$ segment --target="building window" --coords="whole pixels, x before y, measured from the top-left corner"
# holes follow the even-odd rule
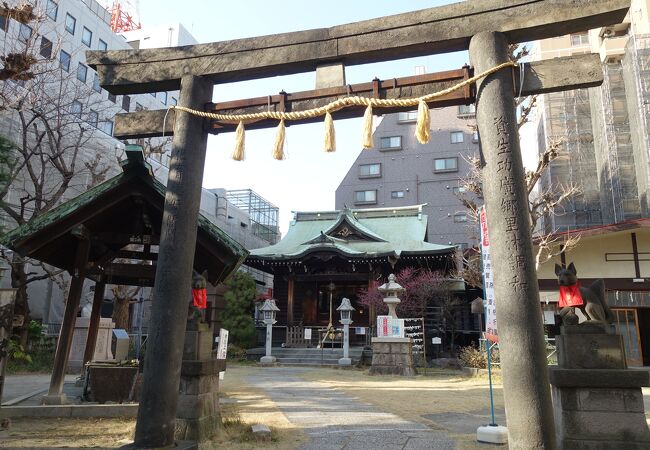
[[[409,122],[416,121],[417,119],[417,111],[409,111],[407,112],[400,112],[398,116],[398,121],[401,122]]]
[[[27,25],[21,23],[19,29],[18,39],[20,42],[27,43],[31,37],[32,33],[32,28]]]
[[[51,58],[52,54],[53,42],[44,37],[41,37],[40,50],[40,55],[46,58]]]
[[[114,103],[116,103],[116,95],[114,94],[108,93],[108,100]]]
[[[46,15],[52,20],[56,21],[58,13],[58,4],[52,0],[47,0],[46,11]]]
[[[167,92],[161,92],[160,94],[160,98],[162,102],[162,103],[166,105],[167,103],[168,96]]]
[[[66,15],[65,26],[65,30],[69,32],[70,34],[74,35],[76,26],[76,19],[68,13]]]
[[[376,203],[377,194],[377,190],[368,190],[364,191],[355,191],[355,203]]]
[[[170,103],[173,105],[177,105],[177,99],[175,97],[171,97],[171,99]]]
[[[454,144],[459,143],[463,143],[464,141],[464,133],[460,131],[455,131],[457,132],[451,132],[451,143]]]
[[[434,160],[434,172],[453,172],[458,171],[458,157],[452,157],[450,158],[440,158]]]
[[[77,79],[85,83],[87,79],[87,73],[88,67],[81,63],[78,64],[77,73]]]
[[[95,90],[97,92],[101,92],[101,88],[99,78],[97,73],[94,74],[93,83],[93,90]]]
[[[111,136],[112,136],[113,132],[113,122],[111,121],[106,121],[101,123],[101,130],[105,133]]]
[[[470,116],[475,115],[475,107],[474,103],[469,105],[459,105],[458,110],[458,116]]]
[[[107,51],[107,43],[101,39],[99,39],[98,42],[98,50],[103,51]]]
[[[71,114],[80,119],[81,118],[82,110],[82,104],[80,101],[76,100],[72,102],[71,109]]]
[[[393,199],[397,199],[404,198],[405,194],[404,191],[391,191],[391,198]]]
[[[401,149],[401,136],[392,136],[390,137],[382,137],[380,141],[380,150],[388,150]]]
[[[124,95],[122,99],[122,109],[129,113],[130,110],[130,103],[131,99],[130,96],[126,95]]]
[[[589,39],[588,34],[589,33],[585,32],[583,33],[575,34],[571,34],[570,37],[571,42],[571,46],[577,46],[588,45],[589,43]]]
[[[87,28],[84,25],[82,32],[82,43],[89,47],[91,47],[92,39],[92,31]]]
[[[96,127],[98,126],[98,122],[99,116],[97,112],[92,110],[89,112],[88,119],[88,123]]]
[[[363,164],[359,166],[359,178],[381,177],[381,163],[375,163],[373,164]]]
[[[465,213],[455,213],[453,217],[453,221],[456,223],[460,223],[467,222],[467,214]]]
[[[67,72],[69,72],[70,68],[71,59],[71,55],[63,50],[61,50],[60,53],[60,67]]]

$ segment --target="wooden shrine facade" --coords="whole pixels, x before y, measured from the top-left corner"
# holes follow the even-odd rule
[[[286,237],[273,246],[252,250],[245,264],[274,275],[274,297],[280,310],[277,316],[279,325],[298,325],[318,327],[326,327],[330,320],[330,296],[332,305],[332,323],[336,326],[339,322],[339,315],[336,309],[340,304],[343,297],[349,298],[355,310],[351,313],[355,327],[368,327],[373,325],[376,313],[358,303],[358,297],[360,289],[374,289],[386,280],[389,274],[407,267],[426,268],[447,273],[454,267],[453,254],[456,248],[426,242],[427,216],[422,213],[422,205],[405,207],[366,209],[319,212],[297,212]]]

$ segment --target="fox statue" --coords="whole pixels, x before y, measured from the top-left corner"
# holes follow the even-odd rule
[[[595,280],[589,287],[584,287],[580,286],[577,276],[577,272],[573,263],[570,263],[568,267],[564,268],[558,264],[555,265],[555,274],[557,275],[561,293],[561,299],[560,306],[565,306],[561,309],[560,314],[565,324],[578,324],[578,316],[575,314],[574,307],[578,307],[588,320],[590,322],[597,322],[605,324],[610,324],[614,321],[614,317],[605,299],[605,287],[603,279]],[[565,299],[566,305],[561,301]]]

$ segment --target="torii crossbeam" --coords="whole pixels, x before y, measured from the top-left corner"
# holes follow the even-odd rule
[[[622,22],[631,0],[476,0],[328,28],[176,48],[101,52],[88,52],[87,62],[99,73],[101,85],[114,94],[130,94],[180,89],[180,106],[204,111],[211,107],[213,84],[310,71],[322,65],[336,63],[351,65],[470,49],[470,59],[479,72],[508,60],[507,44],[548,38]],[[485,159],[485,195],[493,255],[506,413],[511,449],[554,449],[556,444],[538,292],[527,213],[527,200],[516,123],[512,72],[503,70],[480,81],[476,95],[477,117]],[[137,447],[156,447],[172,445],[185,323],[183,319],[191,280],[191,266],[209,126],[201,119],[186,113],[176,113],[173,143],[154,295],[156,300],[153,306],[142,393],[135,438]],[[584,73],[580,73],[548,90],[574,89],[594,84],[581,84]]]

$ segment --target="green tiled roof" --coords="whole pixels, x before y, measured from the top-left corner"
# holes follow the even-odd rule
[[[65,219],[79,209],[89,205],[98,200],[102,195],[135,178],[139,178],[139,182],[151,187],[164,199],[166,187],[151,174],[150,167],[141,157],[135,154],[142,149],[126,149],[130,160],[122,162],[123,169],[122,173],[90,189],[76,197],[16,228],[0,237],[0,245],[13,248],[15,244],[28,238],[61,220]],[[236,241],[200,213],[197,221],[199,228],[205,232],[213,239],[226,247],[236,259],[240,260],[247,256],[248,251]]]
[[[410,207],[366,209],[305,213],[297,212],[286,236],[277,244],[267,247],[252,250],[249,259],[270,260],[297,259],[316,251],[334,251],[349,257],[369,258],[386,256],[419,255],[445,254],[454,251],[454,247],[434,244],[425,241],[427,225],[427,216],[422,213],[422,204]],[[337,233],[342,225],[348,226],[355,233],[347,238],[345,234]]]

